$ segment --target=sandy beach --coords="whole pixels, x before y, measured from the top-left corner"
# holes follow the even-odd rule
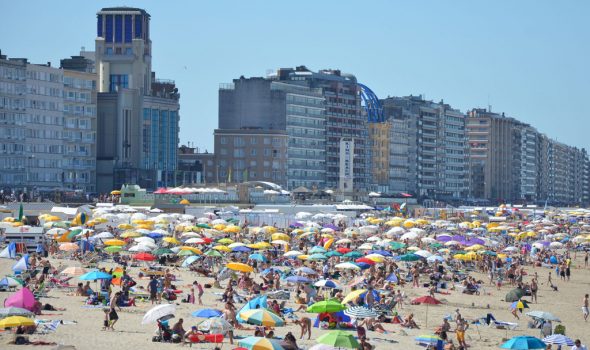
[[[500,330],[484,326],[471,325],[467,332],[467,343],[474,349],[498,348],[503,339],[525,334],[540,337],[539,330],[527,329],[526,322],[531,319],[523,314],[519,322],[510,313],[509,304],[501,300],[512,287],[504,285],[499,292],[495,286],[486,285],[480,296],[462,294],[456,290],[447,295],[436,295],[444,304],[428,307],[428,328],[425,327],[426,305],[405,305],[400,312],[403,316],[411,312],[422,329],[409,329],[391,324],[383,324],[388,333],[368,332],[369,341],[378,349],[398,348],[403,349],[420,348],[413,339],[418,335],[431,334],[436,327],[440,325],[444,316],[453,313],[458,307],[463,317],[469,320],[491,313],[499,320],[519,323],[518,329],[513,331]],[[78,349],[105,349],[109,348],[128,349],[155,349],[179,347],[180,344],[152,343],[151,338],[155,333],[156,325],[140,325],[143,314],[153,306],[148,302],[139,302],[137,307],[125,308],[119,314],[120,318],[115,331],[101,331],[104,315],[100,308],[88,309],[83,307],[85,297],[67,296],[64,290],[52,289],[42,301],[67,310],[38,316],[39,319],[63,320],[65,324],[59,326],[55,332],[45,335],[32,335],[31,340],[51,341],[60,344],[73,345]],[[573,264],[571,282],[558,281],[553,275],[553,280],[560,290],[556,292],[547,286],[547,276],[551,269],[527,267],[528,274],[539,273],[539,303],[530,305],[525,311],[536,310],[548,311],[558,316],[566,327],[566,334],[573,339],[580,338],[584,342],[587,335],[588,324],[584,322],[581,310],[582,300],[590,282],[590,274],[583,267],[583,256],[578,256]],[[190,313],[200,308],[222,308],[223,305],[213,293],[224,291],[220,289],[206,289],[203,299],[204,306],[178,302],[176,318],[184,317],[186,329],[202,320],[191,317]],[[177,284],[185,291],[189,291],[188,285],[195,279],[203,283],[213,283],[213,279],[200,277],[187,271],[174,272],[183,280]],[[313,327],[311,340],[298,340],[298,346],[308,348],[316,343],[314,339],[327,331]],[[409,299],[427,294],[427,288],[413,288],[407,284],[404,290]],[[284,327],[277,327],[276,334],[281,337],[289,330],[299,338],[299,326],[289,323]],[[17,349],[22,347],[7,344],[14,336],[3,331],[0,335],[0,342],[3,349]],[[0,258],[0,275],[9,275],[14,261]],[[51,259],[53,266],[80,266],[78,262]],[[214,344],[192,344],[196,349],[212,349]],[[235,330],[236,336],[249,336],[254,332]],[[228,349],[236,347],[229,344],[226,337],[221,348]],[[137,268],[130,268],[131,277],[137,277]],[[316,315],[297,312],[298,317],[305,315],[313,319]],[[10,293],[0,291],[0,297],[3,301]],[[487,277],[474,273],[473,275],[487,282]],[[294,301],[290,299],[288,306],[295,307]],[[52,346],[38,346],[35,348],[52,348]],[[146,284],[146,280],[137,280],[141,284]],[[114,266],[107,263],[99,266]],[[68,321],[77,322],[71,325]]]

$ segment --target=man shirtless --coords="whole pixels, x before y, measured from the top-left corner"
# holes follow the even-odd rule
[[[294,323],[299,325],[301,328],[301,332],[300,339],[303,339],[303,337],[307,332],[308,338],[308,340],[310,340],[311,334],[311,321],[310,319],[306,317],[302,317],[301,319],[297,320],[294,321]]]
[[[584,320],[587,322],[587,321],[589,314],[589,294],[585,294],[583,301],[583,306],[582,308]]]

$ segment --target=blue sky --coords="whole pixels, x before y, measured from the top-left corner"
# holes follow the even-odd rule
[[[268,70],[305,64],[311,69],[336,68],[354,74],[380,96],[419,94],[436,101],[441,99],[462,111],[491,104],[493,110],[530,123],[554,139],[589,149],[588,133],[590,122],[585,106],[590,99],[590,1],[501,0],[491,1],[349,1],[345,0],[303,1],[128,1],[123,2],[67,0],[53,1],[30,0],[3,2],[0,12],[0,49],[10,57],[26,57],[35,63],[50,62],[59,66],[59,59],[77,54],[82,45],[88,50],[94,47],[96,12],[102,7],[125,5],[145,8],[152,15],[153,67],[160,78],[175,79],[181,93],[181,143],[193,142],[198,146],[212,150],[213,130],[217,126],[218,86],[240,76],[264,76]]]

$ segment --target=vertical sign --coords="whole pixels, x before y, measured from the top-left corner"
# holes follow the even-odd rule
[[[350,139],[346,139],[342,138],[340,142],[340,163],[339,186],[339,190],[345,192],[349,192],[353,190],[353,170],[354,148],[354,140]]]

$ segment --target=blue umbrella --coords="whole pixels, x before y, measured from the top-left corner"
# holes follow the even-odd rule
[[[147,236],[155,240],[158,239],[162,238],[163,236],[162,234],[153,232],[153,233],[148,234]]]
[[[309,256],[308,256],[307,260],[326,260],[329,258],[323,254],[319,253],[315,253],[317,254],[313,254]]]
[[[357,263],[353,263],[355,264],[360,267],[360,268],[364,270],[370,268],[371,266],[370,264],[363,262],[359,262]]]
[[[521,350],[532,349],[545,349],[546,345],[543,341],[535,337],[529,336],[519,336],[512,338],[503,344],[502,344],[501,348],[508,349],[517,349]]]
[[[200,259],[200,256],[193,255],[186,258],[183,262],[181,266],[183,267],[187,267],[199,259]]]
[[[378,254],[387,257],[391,257],[392,255],[392,253],[388,251],[384,250],[373,250],[368,253],[373,254]]]
[[[320,246],[315,246],[308,252],[312,254],[319,253],[325,253],[326,251],[327,250]]]
[[[82,280],[92,280],[109,279],[113,277],[109,274],[101,271],[92,271],[78,277]]]
[[[302,276],[290,276],[285,279],[287,282],[296,283],[309,283],[313,282],[312,280],[306,277]]]
[[[245,246],[238,246],[231,249],[233,250],[231,251],[236,252],[250,252],[252,249]]]
[[[310,275],[318,275],[318,272],[308,267],[301,267],[294,270],[297,272],[299,272]]]
[[[256,260],[262,262],[267,262],[267,258],[261,254],[257,253],[253,254],[252,253],[249,257],[249,259]]]
[[[552,344],[561,346],[565,345],[569,346],[573,346],[574,345],[574,341],[570,338],[564,335],[560,334],[554,334],[547,337],[543,338],[543,342],[547,344]]]
[[[205,318],[218,317],[222,315],[222,311],[215,309],[201,309],[191,313],[191,316],[196,317]]]

